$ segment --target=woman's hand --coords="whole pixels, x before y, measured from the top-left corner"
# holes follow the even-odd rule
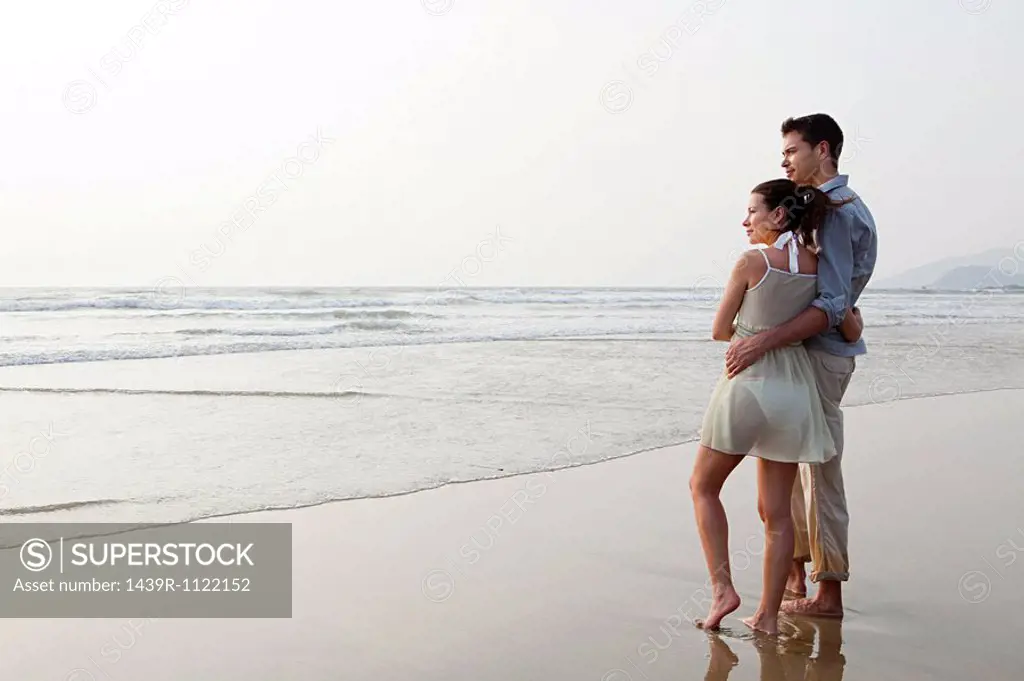
[[[859,307],[848,308],[848,309],[843,321],[839,326],[839,330],[843,337],[848,342],[855,342],[860,339],[863,329],[863,321]]]

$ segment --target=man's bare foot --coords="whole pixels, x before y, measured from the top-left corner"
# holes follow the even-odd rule
[[[716,591],[707,617],[703,620],[695,620],[696,625],[701,629],[714,630],[718,628],[719,624],[723,618],[737,609],[741,603],[740,597],[732,586],[728,586]]]
[[[785,587],[785,595],[791,598],[803,598],[807,596],[806,579],[806,575],[803,561],[794,560],[791,565],[791,569]]]
[[[806,598],[795,600],[783,601],[781,605],[781,611],[789,615],[841,619],[844,613],[842,606],[816,598],[811,599]]]
[[[747,618],[743,618],[742,622],[753,630],[772,635],[778,635],[778,620],[777,615],[773,617],[769,617],[764,613],[759,611],[752,616]]]

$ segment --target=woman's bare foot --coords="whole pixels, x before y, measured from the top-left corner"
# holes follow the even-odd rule
[[[723,618],[737,609],[741,603],[740,597],[731,585],[720,589],[716,588],[712,603],[707,616],[704,620],[696,620],[696,624],[699,628],[711,630],[717,629],[720,623]]]
[[[803,562],[794,560],[785,587],[785,594],[792,598],[803,598],[807,596],[806,579],[806,575]]]
[[[743,618],[742,622],[753,630],[772,635],[778,635],[778,620],[777,616],[770,617],[765,613],[758,611],[752,616],[747,618]]]

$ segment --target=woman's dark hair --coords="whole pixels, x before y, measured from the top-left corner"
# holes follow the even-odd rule
[[[785,209],[786,219],[781,228],[783,232],[792,231],[801,237],[804,245],[813,250],[817,249],[815,233],[822,226],[828,210],[848,203],[851,199],[840,202],[834,202],[822,191],[812,186],[799,186],[789,179],[776,179],[764,182],[753,188],[752,192],[762,196],[769,212],[781,206]]]

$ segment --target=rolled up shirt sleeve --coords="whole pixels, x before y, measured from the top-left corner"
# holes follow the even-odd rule
[[[819,239],[822,252],[819,258],[817,284],[818,294],[812,305],[827,313],[829,329],[837,327],[844,319],[850,299],[854,265],[853,242],[852,230],[854,226],[852,217],[840,210],[830,217],[819,231]]]

